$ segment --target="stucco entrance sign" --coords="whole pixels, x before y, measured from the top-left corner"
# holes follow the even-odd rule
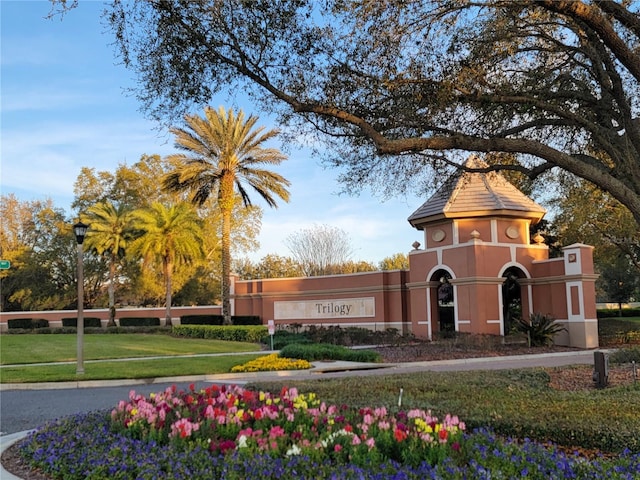
[[[375,297],[366,297],[364,298],[330,299],[303,301],[278,301],[274,302],[274,319],[279,320],[306,319],[346,318],[367,317],[375,317]]]

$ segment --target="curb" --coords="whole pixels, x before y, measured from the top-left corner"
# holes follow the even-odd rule
[[[14,444],[24,438],[34,430],[29,430],[27,431],[19,432],[7,435],[0,436],[0,456],[6,450]],[[22,479],[5,470],[0,462],[0,478],[3,480],[22,480]]]
[[[312,377],[324,373],[364,370],[397,368],[399,364],[365,363],[337,361],[335,362],[314,362],[312,368],[308,370],[295,370],[260,372],[208,374],[197,375],[135,379],[97,380],[58,382],[24,383],[8,383],[0,384],[0,392],[7,390],[35,390],[72,389],[121,386],[150,385],[154,384],[176,382],[220,382],[240,384],[245,384],[252,380],[273,378]]]

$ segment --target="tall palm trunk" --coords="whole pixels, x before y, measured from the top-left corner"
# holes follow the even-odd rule
[[[231,277],[231,262],[230,243],[231,221],[231,216],[230,212],[223,212],[222,217],[222,299],[223,325],[232,325],[231,314],[231,303],[230,299],[231,293],[230,289]]]
[[[116,311],[115,306],[115,284],[116,262],[117,261],[116,256],[112,254],[110,259],[109,266],[109,280],[108,293],[109,313],[109,317],[108,326],[116,326],[115,319],[115,315]]]
[[[173,264],[166,256],[163,262],[163,266],[165,281],[165,304],[166,308],[165,315],[165,324],[170,327],[171,323],[171,314],[172,292],[172,276]]]
[[[223,325],[232,325],[231,314],[231,302],[230,298],[231,294],[230,288],[231,278],[231,219],[234,200],[234,190],[233,177],[229,175],[225,175],[222,180],[220,186],[219,204],[222,218],[221,244],[222,248],[222,303]]]

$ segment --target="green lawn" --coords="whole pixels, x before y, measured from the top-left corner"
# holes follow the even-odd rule
[[[250,352],[260,350],[259,345],[251,343],[233,342],[199,339],[177,338],[162,334],[84,334],[84,360],[93,360],[178,355],[220,353]],[[2,334],[0,338],[0,365],[76,361],[77,338],[75,334]]]
[[[610,318],[603,318],[598,321],[605,324],[609,323],[624,324],[629,321],[632,325],[628,326],[636,326],[634,327],[640,326],[640,317],[614,317]]]
[[[146,360],[113,361],[94,363],[84,363],[85,371],[84,375],[76,375],[76,363],[70,364],[44,366],[4,367],[0,369],[0,383],[60,382],[65,381],[151,378],[196,375],[228,373],[233,366],[245,363],[256,358],[259,354],[235,355],[189,358],[177,358],[167,357],[162,359]]]
[[[244,363],[261,355],[259,345],[251,343],[181,338],[160,334],[90,334],[84,336],[84,361],[85,373],[81,376],[76,375],[76,359],[77,337],[73,334],[34,334],[14,335],[2,334],[0,338],[0,383],[50,382],[84,380],[152,378],[158,377],[228,373],[233,366]],[[148,357],[157,356],[164,358],[123,361],[110,361],[94,363],[91,360],[105,360]],[[195,354],[224,354],[225,352],[233,355],[181,358],[175,356]],[[32,365],[33,363],[72,362],[71,364],[51,365]],[[237,355],[238,352],[255,352],[257,354]]]
[[[295,380],[295,386],[302,392],[312,392],[328,404],[347,405],[357,407],[386,406],[391,409],[398,404],[399,392],[403,390],[402,409],[409,410],[414,408],[431,410],[440,418],[447,413],[457,414],[470,427],[488,427],[503,435],[521,438],[529,437],[541,441],[551,440],[568,446],[598,449],[620,453],[625,447],[640,453],[640,384],[599,390],[561,391],[550,388],[548,374],[542,367],[516,370],[453,372],[433,372],[359,377],[331,378],[320,380]],[[276,392],[286,385],[291,385],[290,378],[276,381],[262,382],[257,380],[250,386],[255,389]]]
[[[640,317],[616,317],[612,318],[603,318],[598,321],[598,332],[600,340],[601,347],[613,347],[630,342],[637,343],[640,338]]]

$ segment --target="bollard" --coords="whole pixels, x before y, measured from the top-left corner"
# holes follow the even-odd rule
[[[596,388],[605,388],[608,383],[608,354],[603,352],[595,351],[594,354],[594,366],[593,379],[595,383]]]

